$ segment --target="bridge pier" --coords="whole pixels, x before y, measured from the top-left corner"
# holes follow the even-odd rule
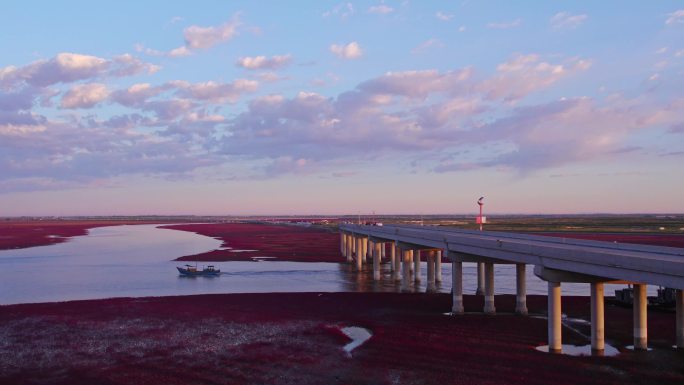
[[[420,274],[421,262],[421,249],[417,249],[413,251],[413,262],[414,278],[414,282],[419,283],[421,280]]]
[[[548,281],[548,348],[550,353],[561,353],[562,349],[562,335],[561,312],[561,286],[560,282],[554,282]]]
[[[369,248],[368,247],[368,238],[362,238],[361,257],[362,264],[365,264],[367,260],[367,256]]]
[[[591,299],[591,345],[592,353],[598,355],[603,355],[605,348],[604,310],[604,282],[596,282],[594,283],[590,283]]]
[[[442,259],[442,252],[441,250],[438,250],[434,251],[434,257],[435,271],[436,275],[435,276],[435,280],[437,283],[442,282],[442,265],[441,267]]]
[[[483,295],[485,294],[484,285],[484,265],[482,262],[478,262],[477,265],[477,284],[476,295]]]
[[[409,251],[409,270],[410,274],[412,274],[414,269],[413,262],[414,264],[414,252],[411,248]]]
[[[459,314],[459,315],[464,313],[463,299],[462,270],[463,272],[462,262],[454,260],[452,262],[452,314]]]
[[[678,289],[676,293],[676,347],[679,349],[684,349],[684,289]]]
[[[408,291],[410,287],[410,268],[411,254],[411,250],[407,249],[402,249],[402,257],[403,261],[402,268],[402,291]]]
[[[494,300],[494,264],[491,262],[484,262],[485,287],[484,310],[484,314],[495,314],[496,312]]]
[[[395,243],[393,247],[395,254],[393,277],[394,281],[400,281],[401,266],[402,256],[402,251],[399,246]]]
[[[393,272],[395,271],[395,267],[396,249],[394,243],[390,243],[390,271]]]
[[[383,244],[376,242],[374,242],[373,257],[373,280],[378,281],[381,279],[380,269],[381,247]]]
[[[526,304],[526,264],[517,263],[516,266],[516,302],[515,313],[521,315],[528,315],[528,310]]]
[[[362,256],[363,252],[363,244],[364,238],[358,237],[356,237],[356,266],[358,271],[361,271],[363,266],[363,260]]]
[[[433,250],[428,250],[427,253],[427,262],[426,260],[427,268],[427,279],[426,292],[433,292],[436,290],[435,277],[435,266],[434,261],[436,252]]]
[[[435,266],[434,262],[435,258],[435,252],[431,250],[429,252],[428,250],[427,263],[427,284],[433,286],[434,286],[435,282]]]
[[[646,284],[633,284],[633,314],[634,350],[648,350],[647,341],[647,307]]]
[[[346,255],[346,235],[344,232],[340,232],[340,252],[342,255]]]

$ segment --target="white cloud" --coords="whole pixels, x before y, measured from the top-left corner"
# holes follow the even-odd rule
[[[522,55],[517,53],[508,61],[497,66],[497,74],[478,85],[487,98],[499,99],[509,102],[515,102],[536,91],[550,86],[569,75],[589,69],[592,63],[588,60],[573,58],[561,64],[553,64],[542,60],[540,56],[535,54]]]
[[[189,56],[192,52],[186,47],[188,46],[180,46],[180,47],[170,50],[167,55],[171,57],[178,57]]]
[[[384,4],[379,4],[381,5],[377,5],[369,7],[368,12],[368,13],[379,14],[388,14],[393,12],[394,10],[393,8],[388,6]]]
[[[361,83],[358,88],[364,92],[379,95],[394,95],[417,99],[424,99],[432,93],[458,93],[466,90],[469,86],[469,82],[472,78],[472,72],[469,68],[455,71],[441,72],[434,70],[405,71],[399,72],[389,72],[384,75]]]
[[[159,66],[143,62],[129,54],[119,55],[110,60],[94,56],[72,53],[59,53],[53,58],[46,60],[39,60],[23,67],[10,67],[0,68],[0,87],[16,87],[26,84],[33,86],[43,87],[59,83],[67,83],[94,78],[119,77],[130,76],[143,73],[153,73],[159,70]]]
[[[153,87],[148,83],[139,83],[131,86],[125,90],[119,90],[112,93],[111,98],[113,101],[125,106],[132,107],[141,107],[149,99],[158,95],[168,89],[170,87],[164,86]]]
[[[466,26],[463,25],[458,28],[458,32],[465,32],[466,30]]]
[[[449,21],[454,18],[455,15],[453,14],[448,14],[441,11],[437,11],[435,15],[436,18],[443,21]]]
[[[242,94],[257,91],[259,84],[256,80],[238,79],[230,83],[213,82],[213,81],[192,84],[187,82],[177,81],[172,83],[178,90],[179,95],[191,99],[208,101],[214,103],[221,103],[228,102],[233,103],[237,102]]]
[[[91,83],[87,84],[80,84],[73,87],[65,93],[61,100],[60,105],[61,108],[71,109],[78,108],[91,108],[105,99],[109,96],[109,92],[107,88],[104,84],[96,83]]]
[[[684,9],[680,9],[668,14],[668,17],[665,22],[666,25],[671,25],[684,23]]]
[[[352,42],[346,45],[331,44],[330,51],[336,55],[341,58],[348,59],[356,59],[361,57],[363,53],[362,49],[357,42]]]
[[[519,27],[522,23],[522,19],[519,18],[512,21],[506,22],[491,22],[487,24],[487,28],[494,29],[507,29]]]
[[[551,26],[555,29],[573,29],[578,27],[582,24],[588,19],[588,15],[584,14],[573,15],[567,12],[560,12],[551,17],[550,22]]]
[[[342,3],[338,4],[330,10],[323,12],[322,16],[325,18],[332,16],[336,16],[343,20],[355,14],[355,10],[353,4],[349,2],[345,2],[347,3]]]
[[[275,82],[287,79],[287,77],[282,77],[277,74],[278,73],[268,71],[266,72],[258,73],[257,78],[263,82],[269,82],[267,83]]]
[[[265,56],[247,57],[243,57],[239,58],[236,64],[241,67],[247,69],[253,70],[258,69],[269,69],[273,70],[276,69],[281,68],[289,64],[291,60],[291,55],[278,55],[268,58]]]
[[[238,15],[235,15],[231,20],[219,26],[202,27],[194,25],[189,27],[184,30],[184,36],[186,45],[188,49],[206,49],[231,39],[237,34],[237,29],[241,24]]]
[[[425,52],[431,48],[439,48],[444,47],[444,45],[440,40],[435,38],[431,38],[423,42],[411,51],[414,54],[420,54]]]
[[[139,43],[135,45],[136,52],[143,52],[148,55],[153,56],[182,57],[191,55],[197,50],[207,49],[224,42],[230,40],[238,34],[238,29],[242,24],[239,17],[239,12],[228,21],[218,26],[212,26],[204,27],[193,25],[188,27],[183,30],[184,40],[184,45],[175,48],[168,51],[164,51],[148,48]],[[172,19],[172,23],[183,20],[177,17]]]

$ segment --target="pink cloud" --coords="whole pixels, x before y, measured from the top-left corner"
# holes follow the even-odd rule
[[[143,62],[129,54],[118,56],[110,60],[94,56],[71,53],[61,53],[50,59],[37,61],[23,67],[6,67],[0,70],[0,86],[7,88],[21,87],[23,83],[32,86],[43,87],[59,83],[68,83],[86,79],[130,76],[143,73],[155,73],[159,67]]]
[[[91,108],[103,101],[109,96],[109,92],[106,86],[100,83],[90,83],[86,84],[80,84],[73,87],[63,95],[59,107],[68,109],[81,108]]]
[[[215,103],[220,103],[227,102],[234,103],[238,101],[241,95],[245,93],[253,92],[258,89],[259,84],[256,80],[238,79],[230,83],[211,82],[197,83],[193,84],[181,81],[171,83],[178,88],[178,94],[184,97],[200,100],[209,101]]]
[[[260,69],[270,69],[272,70],[281,68],[289,64],[291,60],[291,55],[278,55],[268,58],[264,56],[248,57],[243,57],[239,58],[236,64],[240,67],[251,70]]]
[[[354,41],[347,44],[332,44],[330,47],[330,51],[337,56],[344,59],[358,59],[363,55],[363,51],[358,43]]]
[[[219,26],[202,27],[194,25],[189,27],[184,30],[185,43],[188,49],[206,49],[231,39],[237,34],[237,29],[241,24],[239,19],[239,15],[235,15],[231,20]]]
[[[588,70],[591,66],[591,61],[577,58],[568,59],[565,63],[550,63],[542,60],[540,56],[535,54],[523,55],[519,54],[514,56],[508,61],[497,66],[497,74],[478,85],[479,91],[487,95],[491,99],[502,99],[509,102],[517,101],[534,92],[549,87],[562,79],[582,71]]]

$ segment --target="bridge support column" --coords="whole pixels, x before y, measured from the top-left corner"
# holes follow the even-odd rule
[[[355,234],[351,234],[351,245],[352,245],[351,249],[353,256],[354,256],[357,251],[357,238]]]
[[[634,349],[637,350],[647,350],[647,307],[646,284],[633,284],[633,315]]]
[[[684,349],[684,289],[678,289],[676,293],[676,347],[679,349]]]
[[[402,249],[402,257],[403,261],[402,268],[402,291],[408,291],[410,286],[410,270],[411,250],[406,249]]]
[[[591,298],[591,345],[592,353],[599,355],[603,355],[605,347],[604,332],[605,334],[604,323],[604,284],[600,282],[590,284]]]
[[[379,281],[381,277],[380,270],[380,266],[381,248],[382,244],[380,243],[374,243],[373,258],[373,278],[375,281]]]
[[[485,291],[484,290],[484,264],[478,261],[477,266],[477,284],[476,295],[484,295]]]
[[[353,261],[353,253],[352,248],[353,250],[352,242],[353,244],[353,239],[351,235],[350,234],[346,234],[345,240],[346,244],[345,250],[345,254],[347,262],[350,263]]]
[[[367,259],[371,264],[372,262],[373,255],[374,251],[374,248],[375,242],[369,239],[368,242],[367,255]]]
[[[431,251],[428,252],[427,263],[427,283],[429,287],[434,286],[435,282],[435,252],[431,250]]]
[[[362,263],[366,263],[368,251],[369,250],[368,245],[368,238],[362,238],[361,257],[361,259]]]
[[[356,251],[355,255],[356,259],[356,266],[358,271],[361,271],[363,266],[363,261],[362,257],[363,251],[363,242],[364,238],[358,237],[356,239]]]
[[[386,257],[386,243],[381,243],[381,249],[380,258],[382,262],[382,259]]]
[[[528,310],[526,304],[526,264],[516,264],[516,304],[515,313],[521,315],[528,315]]]
[[[550,353],[560,353],[562,349],[562,335],[561,312],[561,286],[559,282],[554,282],[548,281],[548,347]]]
[[[395,271],[395,267],[396,249],[394,243],[391,243],[390,246],[390,271],[394,272]]]
[[[413,250],[409,250],[409,271],[412,273],[414,269],[413,262],[414,264],[414,254],[415,254]]]
[[[494,264],[490,262],[484,263],[485,287],[484,310],[484,314],[495,314],[494,291]]]
[[[459,315],[464,313],[463,299],[462,272],[462,262],[452,261],[452,314],[457,314]]]
[[[417,283],[421,281],[420,271],[421,267],[421,249],[417,249],[413,251],[413,258],[414,282],[418,282]]]
[[[442,280],[442,269],[441,265],[442,261],[442,250],[438,250],[434,252],[435,254],[434,258],[435,260],[435,281],[437,282],[441,282]]]
[[[400,281],[401,264],[402,258],[402,251],[396,243],[392,245],[395,253],[394,268],[393,275],[394,281]]]
[[[340,251],[342,255],[346,255],[345,250],[346,252],[346,235],[344,232],[340,232]]]

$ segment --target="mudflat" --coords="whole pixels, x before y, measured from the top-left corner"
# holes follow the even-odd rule
[[[649,337],[653,352],[633,352],[623,348],[631,343],[631,309],[610,305],[606,307],[606,342],[622,350],[617,357],[576,357],[543,353],[533,349],[546,342],[545,296],[529,296],[528,303],[531,315],[526,317],[513,315],[515,296],[497,296],[497,316],[486,316],[477,312],[482,308],[481,297],[465,296],[466,311],[474,312],[463,316],[445,315],[450,309],[450,296],[445,294],[367,293],[286,293],[282,294],[244,294],[112,299],[0,306],[0,384],[432,384],[684,384],[684,356],[671,348],[674,338],[674,313],[649,311]],[[585,297],[563,297],[563,310],[569,318],[588,318],[589,299]],[[563,329],[564,344],[587,345],[588,325],[580,322]],[[344,327],[360,327],[371,333],[371,338],[347,354],[344,348],[351,340],[341,332]]]

